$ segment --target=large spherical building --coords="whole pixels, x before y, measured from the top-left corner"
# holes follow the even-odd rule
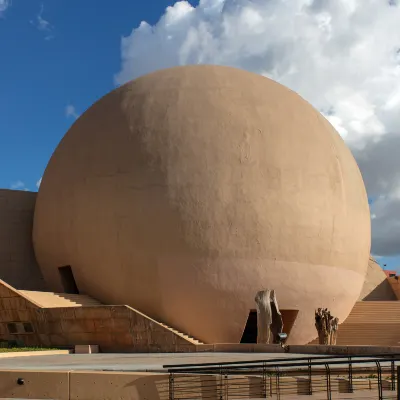
[[[127,304],[156,319],[208,343],[239,343],[250,311],[255,308],[254,298],[257,291],[267,288],[275,289],[281,310],[299,311],[289,337],[291,343],[306,343],[315,337],[314,308],[327,307],[343,322],[361,293],[368,263],[370,246],[370,217],[366,193],[360,172],[350,152],[330,124],[311,106],[294,92],[264,77],[232,68],[212,66],[190,66],[159,71],[130,82],[105,96],[80,117],[65,136],[53,155],[45,172],[36,203],[33,237],[35,252],[47,284],[55,291],[63,291],[61,267],[71,266],[79,290],[109,304]]]

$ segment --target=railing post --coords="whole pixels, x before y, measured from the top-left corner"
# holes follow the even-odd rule
[[[383,400],[383,396],[382,379],[382,373],[381,366],[379,361],[376,361],[377,370],[378,382],[378,398],[379,400]]]
[[[352,361],[351,357],[352,356],[348,357],[349,362],[348,375],[348,382],[349,384],[348,389],[349,393],[353,393],[354,392],[353,387],[353,376]]]
[[[223,371],[222,366],[220,366],[219,373],[219,396],[220,400],[223,400]]]
[[[396,390],[396,381],[395,366],[395,362],[393,359],[391,362],[391,390],[394,391]]]
[[[326,372],[327,394],[327,398],[328,400],[332,400],[331,385],[331,380],[330,369],[329,364],[326,363],[325,366]]]
[[[227,400],[228,400],[229,394],[229,386],[228,388],[229,382],[228,375],[225,374],[224,377],[224,399]]]
[[[174,400],[174,377],[173,373],[170,373],[169,376],[169,400]]]
[[[280,400],[280,374],[279,367],[276,367],[276,388],[277,396],[277,400]]]
[[[398,366],[397,369],[397,400],[400,400],[400,384],[399,386],[400,378],[400,366]]]
[[[267,379],[266,364],[267,363],[263,362],[263,366],[262,381],[262,394],[263,398],[267,398]]]
[[[308,373],[309,383],[308,394],[311,395],[313,394],[312,385],[312,372],[311,363],[311,359],[308,359]]]

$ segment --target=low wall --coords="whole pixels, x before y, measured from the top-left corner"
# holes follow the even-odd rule
[[[12,399],[49,399],[68,400],[72,399],[87,400],[169,400],[169,376],[165,374],[126,372],[85,372],[51,371],[0,371],[0,397]],[[236,398],[260,398],[273,396],[277,390],[277,382],[275,377],[268,377],[264,383],[261,377],[252,377],[238,376],[224,381],[221,386],[220,376],[186,376],[174,375],[174,399],[187,398],[189,389],[191,398],[196,399],[206,398],[210,400],[218,400],[226,395],[227,391]],[[295,399],[299,395],[308,395],[309,387],[309,382],[306,378],[290,377],[281,377],[279,384],[280,394]],[[377,394],[377,380],[365,378],[353,380],[356,398],[365,393],[365,398],[370,396],[373,391]],[[348,393],[348,381],[342,378],[331,378],[331,392]],[[317,395],[308,398],[322,398],[326,389],[325,376],[314,378],[312,386]],[[383,388],[388,390],[390,386],[389,382],[383,381]],[[345,398],[352,398],[352,394],[347,394]]]
[[[153,352],[193,352],[195,346],[166,328],[147,318],[127,306],[96,306],[92,307],[45,309],[35,310],[36,314],[34,326],[47,342],[42,344],[50,346],[99,345],[101,352],[140,352],[144,353]]]
[[[0,358],[7,358],[24,357],[41,356],[45,356],[62,355],[71,354],[71,350],[40,350],[36,351],[22,351],[18,352],[14,351],[2,353],[0,353]]]
[[[109,372],[79,372],[57,371],[0,371],[0,398],[37,399],[51,399],[66,400],[73,399],[88,400],[111,399],[150,400],[155,399],[168,400],[168,375],[160,374]],[[23,385],[17,383],[18,379],[23,379]]]
[[[314,345],[292,345],[288,346],[284,349],[279,345],[255,344],[205,344],[196,346],[196,352],[246,353],[273,353],[280,354],[285,353],[300,354],[327,355],[373,355],[396,354],[400,354],[400,346],[336,346]]]

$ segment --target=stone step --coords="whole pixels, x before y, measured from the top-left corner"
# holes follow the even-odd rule
[[[343,323],[339,325],[337,345],[365,345],[388,346],[400,346],[400,301],[365,301],[363,302],[357,302],[347,319]],[[319,343],[315,339],[312,343]]]
[[[68,294],[64,293],[45,292],[27,291],[22,290],[18,292],[23,296],[37,304],[41,307],[46,308],[55,308],[72,307],[93,306],[97,306],[101,305],[101,303],[87,295]]]
[[[160,323],[160,325],[186,339],[190,341],[195,344],[203,344],[202,342],[192,337],[177,330],[173,328],[172,328],[166,324],[162,323]]]

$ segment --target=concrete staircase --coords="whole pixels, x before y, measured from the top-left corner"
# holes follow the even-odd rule
[[[159,321],[159,325],[160,325],[166,329],[167,329],[179,336],[191,343],[197,345],[204,344],[204,343],[194,338],[175,329],[163,323],[160,323]]]
[[[196,345],[203,344],[198,340],[150,317],[143,313],[126,305],[113,305],[103,304],[88,295],[18,290],[0,279],[0,314],[0,332],[5,340],[20,341],[28,346],[65,347],[79,345],[99,345],[102,352],[190,352],[196,350]],[[7,329],[9,324],[14,324],[15,332],[11,332]],[[30,325],[30,335],[26,335],[25,325]]]
[[[100,302],[87,295],[75,294],[60,293],[46,292],[30,291],[20,290],[19,293],[24,297],[38,306],[42,308],[55,308],[78,307],[87,307],[98,306],[102,305]]]
[[[337,345],[367,345],[390,346],[400,346],[400,301],[366,301],[364,302],[357,302],[349,316],[339,327]]]
[[[32,291],[18,290],[19,294],[32,303],[41,308],[47,308],[45,309],[54,308],[85,307],[106,306],[88,295],[76,294],[45,292]],[[173,328],[168,325],[152,319],[148,316],[128,306],[129,309],[138,314],[169,331],[175,335],[180,337],[189,343],[196,345],[203,343],[196,339]]]

